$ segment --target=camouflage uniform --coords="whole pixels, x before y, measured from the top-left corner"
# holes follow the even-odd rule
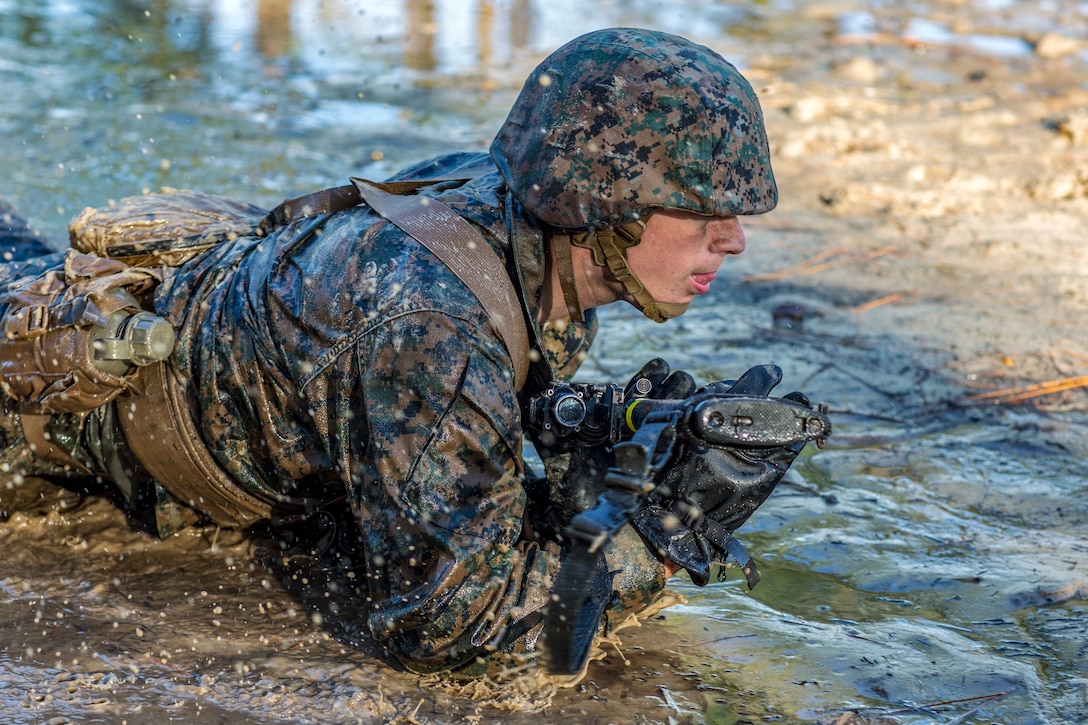
[[[760,109],[750,84],[716,53],[675,36],[629,28],[593,32],[562,47],[532,74],[491,149],[496,170],[467,182],[438,182],[418,192],[440,200],[479,229],[503,261],[520,294],[538,353],[523,391],[515,392],[507,350],[472,291],[424,246],[363,206],[297,220],[268,237],[245,237],[210,250],[183,265],[157,288],[153,305],[178,331],[172,363],[185,380],[188,403],[205,446],[221,467],[248,493],[281,505],[346,498],[365,542],[368,627],[377,639],[414,671],[458,668],[478,672],[494,654],[533,650],[562,554],[556,543],[542,544],[526,534],[542,499],[527,476],[522,456],[524,403],[553,380],[573,374],[594,334],[594,317],[579,308],[567,244],[593,249],[595,263],[608,265],[646,315],[659,320],[680,312],[653,301],[626,265],[624,252],[640,231],[618,242],[609,225],[639,222],[659,206],[712,215],[758,214],[778,201]],[[628,525],[605,550],[603,601],[613,616],[649,605],[664,584],[664,565]],[[536,323],[545,271],[545,223],[553,227],[553,258],[573,322],[541,330]],[[482,163],[482,154],[444,156],[403,172],[398,179],[430,178]],[[26,463],[14,415],[2,423],[8,464]],[[669,526],[655,550],[673,552],[684,538]],[[94,448],[94,433],[111,429],[91,415],[82,447]]]
[[[207,448],[223,468],[250,493],[285,505],[300,498],[323,500],[346,496],[364,538],[368,595],[365,610],[370,632],[407,666],[418,671],[458,668],[495,649],[506,652],[530,649],[559,564],[559,550],[524,538],[526,496],[521,414],[505,347],[488,323],[487,313],[466,286],[424,246],[362,206],[299,220],[267,238],[244,238],[222,245],[181,267],[156,290],[155,310],[174,324],[179,338],[171,363],[184,373],[191,408]],[[446,182],[423,189],[478,227],[514,275],[542,354],[521,394],[523,399],[576,369],[594,334],[594,323],[539,330],[535,324],[544,268],[543,228],[521,210],[496,172],[463,184]],[[610,568],[625,570],[615,612],[647,604],[663,585],[663,567],[635,534],[617,540],[609,554]],[[409,170],[399,178],[441,174],[487,161],[477,154],[445,156]]]
[[[459,666],[492,647],[506,650],[522,647],[559,564],[557,553],[522,538],[526,501],[520,408],[505,347],[488,324],[487,313],[465,285],[423,246],[364,207],[298,221],[268,239],[239,240],[185,266],[157,291],[156,308],[180,329],[175,364],[187,372],[199,425],[212,454],[248,491],[272,498],[310,495],[330,477],[342,482],[365,539],[370,604],[367,614],[371,631],[411,668],[426,670]],[[505,191],[501,177],[494,172],[460,186],[447,182],[424,190],[476,225],[513,271],[534,328],[544,269],[542,229]],[[592,326],[568,325],[562,335],[553,329],[522,396],[538,392],[551,378],[572,373],[593,336]],[[626,595],[641,602],[662,585],[662,567],[636,537],[613,552],[613,561],[637,572]],[[401,178],[450,172],[459,164],[481,164],[480,155],[444,157],[407,171]]]

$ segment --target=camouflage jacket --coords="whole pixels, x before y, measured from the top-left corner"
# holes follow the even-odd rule
[[[365,542],[367,623],[373,635],[408,667],[417,671],[485,667],[489,652],[531,651],[541,628],[541,613],[559,566],[560,549],[526,538],[527,471],[523,460],[521,411],[505,347],[470,290],[425,247],[363,206],[298,220],[266,238],[238,239],[191,261],[157,289],[156,306],[180,331],[173,363],[188,374],[190,402],[207,448],[246,490],[275,501],[344,491]],[[513,274],[539,351],[522,396],[575,371],[593,337],[595,323],[541,329],[535,324],[544,273],[544,244],[541,226],[522,211],[495,171],[466,182],[442,182],[423,189],[478,227]],[[605,555],[618,593],[610,614],[642,608],[664,585],[664,569],[632,531],[623,532]],[[404,171],[398,178],[425,178],[486,161],[483,155],[458,153]]]

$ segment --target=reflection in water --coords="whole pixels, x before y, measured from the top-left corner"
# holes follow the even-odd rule
[[[492,31],[495,21],[495,10],[491,0],[480,0],[477,18],[478,58],[479,66],[481,71],[485,70],[490,67],[494,59],[494,50],[492,42]]]
[[[525,49],[529,45],[530,31],[533,20],[532,8],[530,0],[512,0],[510,12],[510,38],[512,46],[516,49]]]
[[[430,0],[406,0],[407,4],[408,24],[405,35],[405,66],[414,70],[432,71],[436,68],[437,62],[434,45],[434,39],[437,28],[434,17],[434,3]]]
[[[561,37],[553,38],[556,29],[546,24],[561,2],[541,3],[537,0],[478,0],[472,3],[449,0],[402,0],[398,2],[379,2],[375,0],[329,0],[319,3],[284,0],[259,0],[256,24],[253,34],[257,52],[272,59],[294,51],[311,72],[325,73],[376,53],[397,53],[396,65],[424,73],[486,75],[492,68],[507,65],[520,53],[534,45],[537,54],[587,29],[623,23],[611,8],[591,8],[580,27],[561,30]],[[242,30],[252,23],[236,6],[217,7],[216,30],[224,51],[238,42],[250,42]],[[539,26],[534,23],[542,18],[545,22]]]
[[[291,7],[294,0],[258,0],[257,11],[257,21],[256,44],[259,53],[270,58],[276,58],[285,54],[290,50],[292,41],[291,17]]]

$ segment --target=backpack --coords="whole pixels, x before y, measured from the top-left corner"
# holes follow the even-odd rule
[[[130,266],[143,267],[162,265],[173,267],[222,242],[259,233],[259,225],[269,212],[259,207],[230,198],[203,193],[165,188],[160,192],[124,198],[106,207],[85,209],[69,222],[70,246],[77,251],[123,261]]]

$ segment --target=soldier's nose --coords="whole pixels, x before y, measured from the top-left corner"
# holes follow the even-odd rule
[[[715,220],[711,223],[709,231],[711,235],[711,251],[718,254],[741,254],[746,249],[746,238],[742,227],[737,217],[730,217]]]

